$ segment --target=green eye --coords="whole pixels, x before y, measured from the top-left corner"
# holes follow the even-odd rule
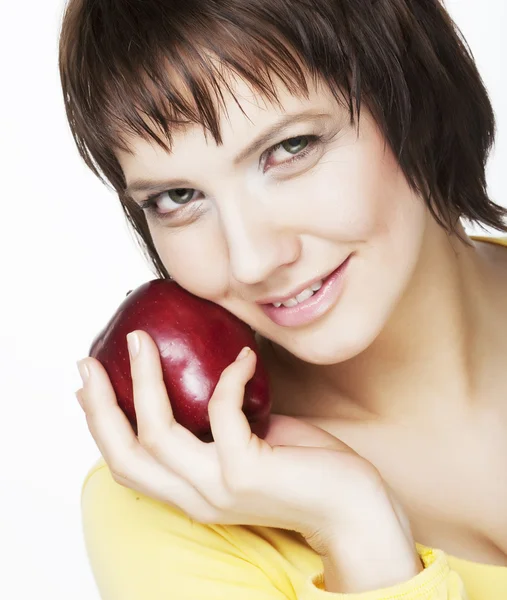
[[[176,188],[166,192],[170,199],[172,201],[178,204],[185,204],[191,200],[192,200],[194,190],[190,188]]]
[[[296,154],[305,148],[308,144],[308,136],[301,136],[295,137],[281,142],[280,146],[287,152]]]

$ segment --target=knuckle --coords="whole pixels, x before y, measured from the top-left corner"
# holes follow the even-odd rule
[[[106,460],[107,464],[113,478],[117,483],[132,482],[133,480],[132,474],[132,469],[134,453],[128,450],[118,454],[119,453],[110,454]]]
[[[227,411],[227,397],[234,393],[234,390],[230,387],[226,388],[223,388],[213,395],[209,402],[208,407],[208,414],[212,417],[219,418],[223,411]]]
[[[141,446],[147,451],[154,456],[159,456],[162,452],[162,437],[155,432],[152,431],[148,432],[139,432],[138,439]]]
[[[119,462],[121,461],[112,460],[110,459],[108,464],[113,480],[118,483],[122,483],[130,480],[127,470],[124,465]]]
[[[208,414],[212,423],[219,419],[222,411],[222,407],[223,403],[221,401],[221,397],[215,396],[209,401],[208,408]]]
[[[226,386],[230,384],[234,379],[234,368],[233,370],[234,363],[233,363],[223,370],[219,378],[219,379],[218,383],[222,386]]]
[[[238,385],[236,381],[232,378],[231,374],[227,374],[227,372],[223,372],[209,401],[208,410],[219,410],[226,397],[237,392]]]
[[[220,398],[221,394],[220,395],[218,391],[217,393],[217,388],[215,388],[215,390],[208,402],[208,411],[211,411],[215,409]]]
[[[126,480],[121,476],[114,471],[111,471],[111,475],[114,482],[120,485],[125,486],[125,484]]]

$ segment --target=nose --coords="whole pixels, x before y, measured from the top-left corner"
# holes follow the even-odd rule
[[[237,196],[221,212],[221,222],[229,253],[231,274],[238,282],[249,285],[253,285],[269,279],[270,275],[281,267],[294,263],[299,257],[301,250],[301,243],[297,232],[292,231],[282,223],[275,223],[261,203],[252,198],[242,198],[239,202]]]

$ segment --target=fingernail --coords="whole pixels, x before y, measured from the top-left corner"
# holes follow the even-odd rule
[[[128,347],[131,358],[136,358],[139,352],[140,347],[140,343],[139,336],[134,332],[130,332],[127,336]]]
[[[87,365],[85,361],[87,359],[81,359],[83,360],[77,362],[77,366],[81,377],[84,385],[85,384],[89,378],[90,373],[89,368]]]
[[[248,356],[250,352],[251,351],[249,347],[244,347],[239,354],[236,359],[236,361],[242,360]]]

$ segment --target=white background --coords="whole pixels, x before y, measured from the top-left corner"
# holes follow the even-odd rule
[[[1,154],[0,317],[0,398],[2,431],[0,437],[0,597],[12,600],[39,598],[58,600],[99,600],[85,554],[80,523],[80,489],[85,473],[99,455],[73,393],[81,386],[74,362],[87,354],[91,338],[100,330],[127,292],[153,276],[127,228],[117,199],[89,173],[78,157],[65,120],[57,69],[57,35],[63,7],[63,0],[0,0],[0,134]],[[507,205],[507,85],[505,81],[507,0],[448,0],[447,6],[469,42],[492,99],[498,121],[498,142],[489,164],[488,177],[492,198]]]

